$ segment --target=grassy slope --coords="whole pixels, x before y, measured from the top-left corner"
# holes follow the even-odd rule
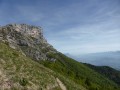
[[[120,71],[119,71],[107,66],[96,66],[89,64],[84,64],[86,65],[97,72],[103,75],[111,80],[112,80],[119,85],[120,85]]]
[[[113,82],[89,68],[82,64],[67,57],[60,53],[59,53],[56,55],[52,55],[52,53],[49,57],[51,58],[54,57],[58,60],[55,62],[51,62],[47,61],[41,63],[55,71],[55,72],[52,71],[38,63],[32,60],[21,54],[21,52],[19,52],[10,48],[9,47],[8,45],[1,43],[0,44],[0,48],[1,46],[0,53],[0,88],[5,88],[3,87],[11,88],[14,90],[19,88],[24,89],[35,89],[33,90],[41,89],[43,90],[47,88],[48,87],[53,89],[51,90],[60,90],[60,87],[57,85],[56,78],[59,78],[64,84],[67,88],[69,90],[86,90],[81,86],[83,86],[89,89],[90,90],[120,90],[118,89],[117,89],[117,85]],[[72,82],[75,81],[76,83]],[[57,86],[54,88],[52,87]],[[63,74],[64,76],[64,77],[62,76]]]
[[[28,90],[47,90],[47,88],[51,88],[51,90],[61,90],[56,80],[56,78],[59,78],[65,85],[68,90],[87,90],[82,87],[83,86],[78,85],[71,81],[72,80],[67,79],[61,75],[52,71],[53,70],[48,69],[36,62],[28,58],[19,52],[10,48],[9,46],[5,44],[0,42],[0,89],[19,90],[23,89]]]
[[[60,53],[59,53],[55,55],[52,55],[51,53],[51,58],[54,57],[56,57],[57,61],[53,63],[54,62],[45,61],[47,62],[41,62],[45,65],[44,66],[48,67],[57,72],[76,82],[77,83],[82,85],[90,90],[119,90],[119,89],[118,85],[114,83],[115,82],[109,80],[103,76],[91,69],[81,63],[78,62],[72,59],[67,57],[64,55]]]

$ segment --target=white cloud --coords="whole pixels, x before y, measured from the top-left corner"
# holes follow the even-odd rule
[[[63,1],[59,1],[64,3],[64,5],[58,2],[55,3],[50,1],[50,2],[45,1],[44,4],[46,5],[42,5],[43,1],[39,0],[37,2],[32,4],[32,2],[19,4],[13,3],[9,3],[7,2],[2,5],[0,3],[0,24],[12,22],[23,23],[28,23],[36,25],[42,25],[44,29],[45,35],[48,40],[54,47],[63,52],[76,53],[82,53],[95,52],[109,50],[115,50],[120,49],[120,41],[119,43],[120,37],[120,11],[119,0],[113,1],[115,0],[91,0],[93,1],[87,0],[82,0],[84,1],[78,0],[65,2]],[[56,3],[61,4],[57,6]]]

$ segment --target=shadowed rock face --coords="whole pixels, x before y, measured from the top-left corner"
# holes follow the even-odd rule
[[[55,53],[57,52],[51,45],[47,43],[47,41],[43,36],[43,31],[41,27],[34,26],[25,24],[11,24],[4,26],[0,27],[0,41],[2,41],[8,43],[10,47],[14,48],[15,49],[19,49],[23,52],[28,56],[35,60],[56,60],[52,58],[48,58],[47,55],[50,53]]]

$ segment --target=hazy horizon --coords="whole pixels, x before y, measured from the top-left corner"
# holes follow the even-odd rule
[[[30,24],[42,27],[44,31],[44,35],[48,42],[52,45],[59,51],[63,53],[77,54],[94,53],[99,52],[116,51],[120,50],[120,0],[59,0],[29,0],[0,0],[0,25],[5,25],[11,23],[23,23]]]
[[[68,56],[70,55],[73,56],[84,55],[95,54],[106,53],[110,53],[114,52],[112,53],[116,52],[120,52],[120,50],[117,50],[113,51],[106,51],[100,52],[96,52],[90,53],[92,52],[88,53],[77,53],[79,54],[71,53],[63,53]]]

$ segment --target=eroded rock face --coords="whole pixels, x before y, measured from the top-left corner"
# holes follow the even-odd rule
[[[0,28],[1,30],[2,28],[2,32],[6,33],[4,34],[9,34],[7,35],[11,34],[13,36],[15,35],[11,33],[14,33],[12,32],[17,33],[21,33],[23,35],[29,36],[39,39],[39,38],[43,38],[43,32],[41,27],[34,26],[25,24],[9,24]],[[3,34],[3,33],[2,33],[2,34]]]
[[[43,37],[43,31],[41,27],[34,26],[25,24],[8,24],[8,25],[0,27],[0,41],[7,42],[10,47],[15,49],[19,49],[23,51],[25,54],[26,55],[30,57],[35,60],[54,60],[54,61],[56,60],[52,58],[48,58],[47,55],[48,54],[52,52],[52,53],[56,53],[57,52],[48,42],[47,44],[47,40]]]

